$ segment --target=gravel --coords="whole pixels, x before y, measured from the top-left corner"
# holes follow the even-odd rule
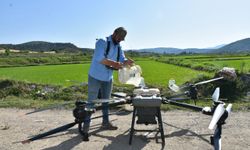
[[[160,137],[158,143],[155,137],[155,133],[137,132],[133,137],[132,145],[128,145],[129,137],[129,131],[131,124],[132,117],[131,108],[122,114],[110,116],[111,122],[119,127],[119,129],[115,131],[104,131],[100,130],[101,119],[93,120],[91,124],[90,138],[90,142],[83,142],[81,136],[78,132],[78,126],[76,125],[66,131],[52,135],[48,137],[25,144],[19,142],[37,134],[41,133],[75,121],[71,110],[50,110],[28,115],[24,114],[34,110],[28,109],[30,110],[4,108],[0,108],[0,150],[67,150],[71,149],[76,150],[98,150],[102,149],[107,150],[135,150],[139,149],[148,150],[158,150],[162,149],[175,150],[210,150],[214,148],[210,145],[210,137],[213,133],[213,131],[207,128],[212,117],[204,115],[198,112],[188,111],[174,111],[162,112],[164,130],[166,143],[165,147],[162,147]],[[250,112],[232,112],[225,125],[223,126],[222,137],[222,149],[229,150],[245,150],[250,149]],[[143,125],[135,124],[135,129],[155,129],[157,125]],[[97,112],[92,116],[98,116],[101,112]]]

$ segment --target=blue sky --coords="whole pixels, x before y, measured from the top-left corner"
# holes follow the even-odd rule
[[[116,27],[123,26],[129,31],[125,41],[121,43],[124,49],[132,49],[162,47],[189,48],[200,48],[211,47],[223,44],[227,44],[234,41],[250,37],[250,0],[0,0],[0,43],[5,44],[9,43],[16,44],[32,41],[69,42],[81,47],[94,48],[96,38],[104,38],[112,33]]]

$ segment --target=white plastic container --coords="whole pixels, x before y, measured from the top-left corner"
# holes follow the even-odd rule
[[[118,74],[118,79],[120,83],[127,84],[131,84],[137,87],[142,86],[140,87],[144,87],[145,86],[144,79],[145,78],[141,77],[141,73],[142,73],[140,66],[136,65],[135,66],[129,67],[125,67],[121,69],[119,69]]]

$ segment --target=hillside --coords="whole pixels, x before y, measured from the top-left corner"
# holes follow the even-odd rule
[[[228,44],[219,45],[215,47],[200,49],[202,48],[188,48],[184,49],[168,47],[148,48],[133,50],[128,50],[126,51],[135,52],[151,53],[166,54],[170,54],[191,53],[249,53],[250,51],[250,38],[246,38],[246,39],[239,40]],[[81,52],[79,51],[85,52],[89,52],[93,53],[92,49],[86,48],[80,48],[71,43],[55,43],[40,41],[33,41],[29,42],[20,44],[0,44],[0,49],[12,49],[24,51],[26,50],[33,51],[41,52],[46,51],[67,52]]]
[[[213,49],[206,49],[190,48],[185,49],[173,48],[166,48],[162,47],[160,48],[151,48],[143,49],[135,50],[133,51],[140,52],[156,53],[163,54],[173,54],[188,53],[208,53]]]
[[[172,54],[180,53],[184,50],[181,49],[175,48],[168,48],[160,47],[158,48],[148,48],[136,50],[134,51],[139,52],[143,52],[156,53],[165,54],[163,53]]]
[[[189,48],[185,49],[173,48],[164,47],[156,48],[151,48],[135,50],[133,51],[140,52],[158,53],[161,54],[172,54],[189,53],[243,53],[250,52],[250,38],[246,38],[246,39],[239,40],[231,43],[229,44],[225,44],[219,45],[215,47],[201,49],[195,48]]]
[[[233,42],[222,47],[211,52],[220,53],[237,53],[248,52],[249,54],[250,50],[250,38],[245,38],[247,39],[243,39],[238,41]]]
[[[88,51],[88,50],[83,48],[79,48],[73,44],[71,43],[55,43],[40,41],[33,41],[29,42],[20,44],[0,44],[0,49],[15,49],[23,51],[35,51],[39,52],[48,51],[67,52],[75,52],[84,51]]]

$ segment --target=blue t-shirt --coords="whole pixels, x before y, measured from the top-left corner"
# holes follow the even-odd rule
[[[91,67],[90,65],[89,75],[94,78],[98,80],[105,81],[110,81],[112,78],[113,80],[113,71],[112,69],[108,69],[105,65],[100,62],[104,59],[105,59],[105,54],[107,46],[107,41],[102,39],[100,39],[96,42],[94,54],[92,60]],[[114,61],[117,61],[118,49],[118,48],[120,45],[121,44],[116,44],[116,45],[113,43],[112,38],[110,35],[108,38],[107,36],[107,40],[110,41],[110,48],[109,52],[106,58]],[[126,59],[123,51],[121,49],[120,51],[120,55],[119,62],[124,62]]]

